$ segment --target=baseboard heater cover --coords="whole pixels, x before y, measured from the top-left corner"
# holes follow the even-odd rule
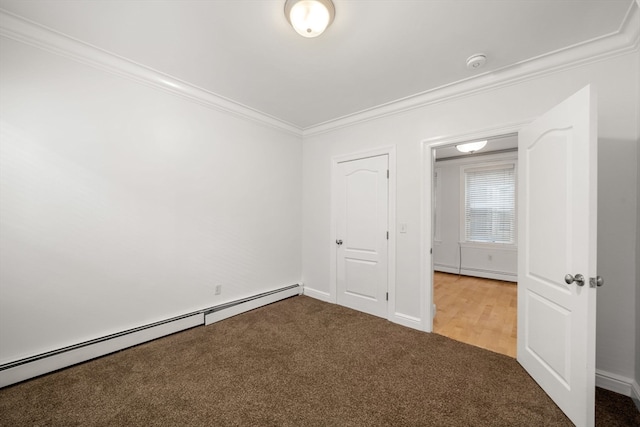
[[[191,314],[177,317],[102,337],[22,359],[4,364],[0,366],[0,388],[42,375],[118,351],[177,332],[203,324],[203,313],[193,313]]]
[[[168,335],[205,324],[209,324],[302,293],[302,286],[296,284],[271,291],[190,313],[145,325],[36,355],[0,365],[0,388],[74,365]]]
[[[494,270],[490,270],[474,268],[462,268],[461,270],[456,266],[451,266],[443,264],[434,264],[434,271],[435,271],[453,274],[459,274],[476,277],[481,277],[491,279],[515,282],[517,282],[517,273]]]
[[[302,293],[302,287],[298,285],[291,286],[268,292],[262,293],[257,295],[214,307],[206,311],[204,317],[204,322],[206,326],[219,321],[277,301],[291,297]]]

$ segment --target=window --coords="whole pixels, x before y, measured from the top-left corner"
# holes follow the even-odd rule
[[[466,168],[463,170],[464,182],[464,231],[465,241],[470,242],[508,244],[516,244],[516,211],[515,207],[516,193],[516,184],[515,163],[508,163],[493,166]]]

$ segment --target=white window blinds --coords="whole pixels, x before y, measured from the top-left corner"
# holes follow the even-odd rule
[[[515,244],[515,220],[516,216],[515,205],[515,169],[513,163],[498,166],[486,168],[468,169],[464,171],[465,183],[465,205],[464,209],[465,231],[465,240],[472,242]]]

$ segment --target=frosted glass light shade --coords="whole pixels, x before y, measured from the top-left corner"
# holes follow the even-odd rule
[[[481,149],[485,147],[488,141],[484,140],[483,141],[479,141],[456,145],[456,149],[461,152],[466,153],[472,153]]]
[[[335,13],[334,4],[329,0],[287,0],[285,3],[285,16],[297,33],[308,38],[316,37],[323,33],[333,20]]]

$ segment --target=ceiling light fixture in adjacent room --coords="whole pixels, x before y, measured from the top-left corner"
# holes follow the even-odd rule
[[[328,26],[332,23],[335,15],[335,9],[331,0],[286,0],[284,10],[286,18],[298,34],[309,38],[316,37],[323,33]]]
[[[485,147],[487,143],[487,140],[481,140],[483,141],[478,141],[456,145],[456,149],[461,152],[466,153],[473,153]]]

